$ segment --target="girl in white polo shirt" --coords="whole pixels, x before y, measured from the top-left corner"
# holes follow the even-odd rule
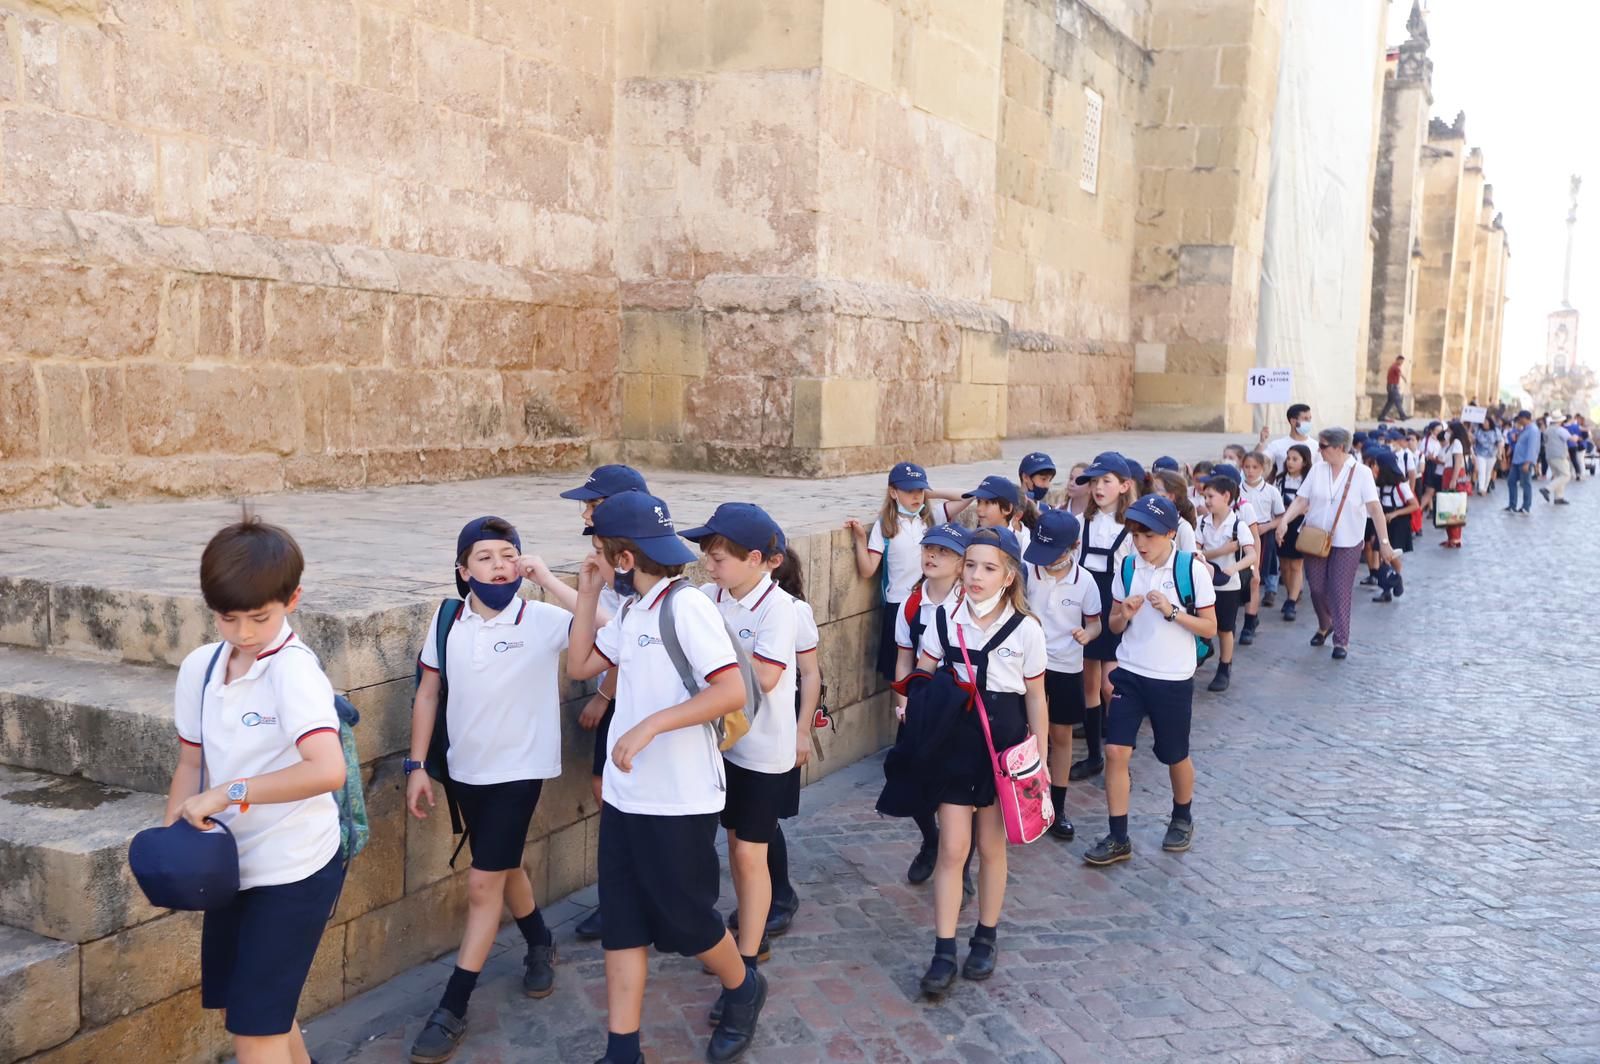
[[[1049,721],[1049,772],[1055,817],[1049,832],[1059,840],[1072,841],[1076,831],[1066,812],[1065,802],[1073,748],[1073,727],[1084,722],[1083,648],[1100,633],[1101,602],[1095,581],[1073,560],[1080,534],[1080,522],[1064,509],[1043,512],[1033,540],[1022,556],[1032,569],[1027,584],[1028,603],[1041,622],[1046,639],[1047,667],[1045,682]]]
[[[1201,514],[1196,536],[1204,558],[1213,565],[1216,594],[1216,616],[1218,636],[1218,666],[1208,690],[1214,692],[1226,691],[1230,685],[1236,625],[1243,597],[1241,572],[1253,566],[1257,553],[1251,525],[1243,513],[1235,509],[1239,494],[1239,484],[1228,476],[1210,476],[1204,490],[1208,510]]]
[[[922,635],[919,670],[948,669],[957,681],[981,690],[995,750],[1007,749],[1033,735],[1045,760],[1048,719],[1044,682],[1047,660],[1044,630],[1028,609],[1024,592],[1021,552],[1013,532],[1004,528],[983,528],[971,533],[963,564],[964,599],[952,613],[937,612],[934,627]],[[942,832],[934,878],[935,954],[920,986],[925,994],[937,996],[948,990],[957,974],[955,936],[962,901],[961,875],[975,832],[979,859],[978,920],[961,973],[964,978],[981,981],[993,974],[997,957],[996,930],[1005,898],[1007,842],[986,740],[974,707],[962,715],[930,759],[943,786],[937,809]]]
[[[201,591],[225,640],[196,649],[182,662],[177,679],[174,719],[181,746],[167,801],[165,824],[181,818],[204,830],[215,820],[228,826],[238,847],[240,890],[231,905],[204,913],[200,947],[202,1008],[222,1010],[239,1060],[309,1060],[295,1016],[302,988],[344,879],[338,806],[330,793],[345,785],[346,773],[333,691],[316,658],[289,627],[288,618],[299,602],[303,557],[293,538],[283,529],[248,518],[217,533],[203,551],[200,570]]]
[[[523,568],[543,567],[520,557],[520,537],[508,521],[486,516],[469,522],[457,536],[456,583],[465,600],[446,634],[446,661],[439,661],[437,649],[441,611],[436,611],[419,655],[421,676],[413,708],[411,754],[405,761],[408,809],[414,817],[425,818],[435,798],[426,763],[444,690],[449,795],[460,808],[472,854],[468,883],[468,912],[459,953],[440,1002],[411,1047],[413,1064],[430,1064],[449,1059],[465,1035],[468,1003],[499,928],[502,906],[509,910],[526,941],[523,988],[527,997],[544,998],[554,991],[555,948],[523,864],[524,846],[544,781],[561,775],[559,657],[567,645],[573,615],[559,606],[519,598]],[[576,594],[561,586],[574,605]]]
[[[1134,476],[1124,456],[1113,452],[1103,452],[1075,480],[1088,486],[1090,495],[1084,517],[1077,561],[1095,582],[1103,603],[1109,601],[1113,572],[1132,548],[1122,517],[1129,503],[1127,493]],[[1085,758],[1073,764],[1069,774],[1071,780],[1089,779],[1103,771],[1102,739],[1105,701],[1110,697],[1106,679],[1108,663],[1115,662],[1118,636],[1107,627],[1085,647],[1084,683],[1085,689]]]
[[[1130,859],[1132,847],[1128,829],[1129,790],[1128,765],[1142,722],[1150,719],[1155,757],[1168,767],[1173,793],[1172,815],[1162,848],[1176,853],[1188,849],[1193,836],[1192,804],[1194,772],[1189,750],[1194,674],[1197,662],[1196,637],[1210,639],[1216,635],[1215,594],[1210,568],[1201,558],[1178,551],[1174,539],[1179,519],[1175,505],[1159,496],[1146,495],[1126,511],[1135,551],[1130,586],[1125,585],[1122,565],[1114,575],[1109,625],[1121,635],[1112,701],[1107,713],[1105,782],[1110,832],[1085,855],[1085,863],[1101,867]],[[1193,614],[1180,600],[1179,582],[1173,569],[1181,557],[1189,562]]]
[[[894,616],[920,576],[920,539],[927,529],[950,519],[951,505],[931,498],[926,470],[912,462],[900,462],[889,471],[886,495],[879,515],[868,531],[856,518],[848,518],[843,525],[852,535],[858,575],[865,580],[879,575],[883,600],[877,662],[878,673],[887,681],[894,681],[897,654],[894,642]]]

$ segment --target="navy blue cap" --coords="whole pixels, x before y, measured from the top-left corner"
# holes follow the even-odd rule
[[[1161,495],[1147,494],[1128,507],[1124,514],[1125,520],[1132,520],[1156,532],[1168,533],[1177,531],[1180,518],[1175,504]]]
[[[1123,456],[1125,462],[1129,468],[1130,478],[1138,484],[1142,485],[1146,478],[1146,474],[1143,466],[1134,459]]]
[[[597,467],[590,475],[583,486],[560,493],[561,498],[579,501],[599,500],[628,491],[648,492],[648,488],[642,475],[629,466],[614,464]]]
[[[1043,512],[1033,533],[1031,542],[1024,554],[1024,561],[1041,566],[1049,566],[1059,561],[1061,557],[1078,543],[1081,531],[1081,525],[1078,519],[1066,509],[1052,509]]]
[[[926,472],[921,466],[908,462],[902,462],[892,467],[888,475],[888,486],[901,490],[916,490],[929,488],[929,482]]]
[[[594,510],[589,528],[585,529],[583,535],[630,539],[652,560],[662,565],[685,565],[695,561],[695,555],[678,536],[666,503],[660,499],[642,491],[626,491],[605,499]]]
[[[1151,467],[1152,471],[1163,471],[1168,470],[1176,472],[1181,472],[1181,464],[1173,457],[1164,455],[1159,457],[1153,462]]]
[[[958,554],[964,554],[971,535],[970,530],[951,522],[928,529],[920,540],[922,546],[936,546],[951,550]]]
[[[1015,535],[1010,529],[1003,527],[987,527],[977,529],[970,533],[968,539],[968,548],[981,545],[996,547],[1014,559],[1020,564],[1022,560],[1020,545]]]
[[[456,558],[460,558],[477,543],[486,540],[505,540],[504,535],[485,529],[486,522],[505,520],[488,514],[468,522],[457,535]],[[460,577],[459,567],[454,567],[455,581],[459,593],[464,599],[470,590],[468,584]],[[509,541],[521,552],[520,538],[513,527]]]
[[[1076,478],[1076,483],[1085,484],[1109,473],[1114,474],[1122,479],[1132,479],[1132,473],[1125,458],[1116,452],[1106,452],[1096,456],[1092,464]]]
[[[714,536],[720,536],[748,550],[761,551],[764,555],[773,550],[773,540],[783,541],[782,528],[760,507],[752,503],[730,502],[719,505],[706,524],[679,533],[683,538],[697,543]]]
[[[1019,464],[1019,471],[1021,475],[1027,476],[1047,471],[1056,472],[1056,465],[1049,455],[1042,452],[1031,452],[1022,457]]]
[[[1239,469],[1231,463],[1220,463],[1213,466],[1210,472],[1203,477],[1197,478],[1203,482],[1212,478],[1221,477],[1226,477],[1240,483],[1244,481]]]
[[[1007,502],[1014,508],[1021,506],[1020,489],[1017,484],[1002,476],[992,475],[985,478],[974,491],[964,494],[962,498],[991,499]]]
[[[180,817],[171,826],[145,829],[137,834],[130,843],[128,858],[131,871],[150,903],[160,908],[188,911],[201,911],[224,907],[236,899],[240,885],[237,844],[229,831],[201,831]]]

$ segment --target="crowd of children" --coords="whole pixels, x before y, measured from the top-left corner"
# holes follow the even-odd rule
[[[559,955],[522,860],[544,781],[561,775],[560,655],[570,679],[598,681],[578,723],[595,734],[594,787],[599,806],[599,906],[577,929],[604,947],[608,1035],[603,1064],[641,1061],[640,1030],[650,948],[697,957],[722,988],[709,1005],[708,1061],[734,1061],[749,1047],[769,994],[760,966],[799,908],[781,821],[795,816],[821,692],[817,624],[784,532],[760,506],[729,502],[685,532],[634,469],[605,465],[570,492],[592,547],[572,588],[524,550],[516,527],[498,516],[479,517],[462,527],[451,563],[459,596],[442,601],[420,641],[405,794],[411,816],[429,817],[440,791],[471,858],[460,948],[442,996],[411,1047],[414,1064],[448,1061],[467,1036],[471,996],[507,909],[525,941],[523,992],[536,999],[555,991]],[[1145,720],[1173,791],[1163,850],[1186,852],[1195,836],[1189,736],[1197,669],[1214,658],[1209,692],[1228,689],[1238,648],[1252,643],[1265,607],[1293,622],[1305,580],[1302,538],[1322,451],[1304,404],[1289,408],[1289,435],[1186,465],[1166,455],[1142,464],[1111,451],[1071,468],[1060,486],[1048,454],[1025,455],[1015,480],[992,475],[964,494],[935,491],[924,468],[904,461],[890,469],[881,512],[870,525],[847,519],[859,575],[882,588],[878,664],[900,723],[878,809],[914,820],[922,838],[906,878],[931,883],[933,954],[921,987],[930,997],[995,972],[1006,887],[1008,831],[998,799],[994,752],[1032,743],[1049,782],[1049,834],[1065,843],[1077,837],[1065,805],[1068,785],[1104,774],[1108,830],[1082,854],[1091,867],[1130,860],[1128,763]],[[300,597],[301,553],[286,531],[249,518],[218,533],[202,556],[201,586],[225,641],[195,650],[180,669],[176,723],[183,746],[166,816],[201,828],[224,819],[238,845],[241,893],[228,908],[206,912],[202,944],[203,1004],[223,1010],[243,1064],[304,1064],[310,1059],[293,1018],[301,989],[344,876],[333,793],[346,783],[331,686],[288,622]],[[1370,472],[1383,527],[1368,519],[1367,580],[1384,604],[1404,595],[1403,563],[1429,502],[1466,484],[1474,439],[1388,428],[1354,438],[1350,480]],[[719,912],[718,827],[725,832],[736,906],[726,918]],[[975,924],[959,968],[956,940],[961,911],[976,898]],[[682,574],[698,555],[710,580],[693,589]],[[519,596],[524,578],[544,588],[545,602]]]

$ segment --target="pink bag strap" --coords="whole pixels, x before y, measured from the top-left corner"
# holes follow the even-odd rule
[[[976,672],[971,663],[964,637],[964,631],[961,623],[956,621],[958,641],[973,687],[978,713],[992,761],[998,761],[998,755],[994,747],[986,710],[981,690],[977,682]]]

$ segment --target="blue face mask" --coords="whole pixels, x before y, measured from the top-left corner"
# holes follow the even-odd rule
[[[504,610],[517,595],[521,585],[521,579],[499,584],[488,583],[469,577],[467,581],[471,591],[485,606],[496,611]]]
[[[613,589],[621,598],[626,598],[635,594],[636,590],[634,584],[634,574],[632,570],[626,571],[615,571],[613,583]]]
[[[921,509],[908,509],[896,502],[896,507],[900,516],[910,518],[919,516],[923,513]]]
[[[1037,502],[1042,502],[1047,496],[1049,489],[1048,487],[1035,487],[1028,488],[1027,493],[1030,498]]]

